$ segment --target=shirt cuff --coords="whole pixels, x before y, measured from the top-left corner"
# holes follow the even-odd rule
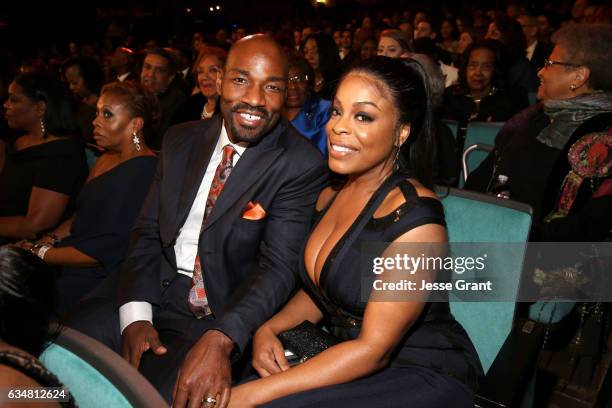
[[[123,305],[119,308],[120,330],[121,334],[123,333],[124,329],[132,323],[138,321],[149,321],[152,325],[152,308],[151,304],[147,302],[137,301],[132,301],[134,302],[129,302]]]

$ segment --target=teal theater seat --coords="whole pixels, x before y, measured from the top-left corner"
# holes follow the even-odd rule
[[[456,243],[471,243],[492,249],[491,243],[500,243],[493,248],[500,252],[502,256],[490,256],[487,260],[487,268],[496,272],[503,284],[504,301],[459,301],[459,299],[449,298],[451,312],[466,330],[476,349],[486,376],[477,394],[475,406],[482,407],[494,406],[498,407],[519,405],[529,383],[535,362],[528,354],[517,355],[522,348],[526,337],[530,338],[531,353],[537,352],[539,343],[535,337],[543,335],[543,330],[535,330],[531,327],[515,323],[516,301],[507,301],[518,297],[526,245],[532,220],[532,208],[525,204],[465,190],[441,187],[437,190],[444,208],[451,250]],[[513,249],[512,256],[505,254],[504,242]],[[513,378],[508,372],[515,374],[527,370],[526,374]]]
[[[443,122],[442,123],[446,124],[450,129],[452,133],[455,140],[456,141],[457,141],[459,132],[459,124],[458,122],[454,120],[445,119],[441,121]]]
[[[487,156],[492,149],[496,137],[499,131],[503,126],[505,122],[470,122],[467,127],[464,145],[463,160],[467,169],[467,174],[463,169],[459,182],[459,187],[463,187],[465,179],[467,179],[467,175],[479,165]],[[472,146],[477,145],[480,147],[475,150]]]
[[[87,143],[85,147],[85,152],[88,168],[91,170],[99,157],[102,153],[102,151],[95,145]]]
[[[114,352],[95,340],[79,332],[63,326],[58,337],[45,350],[39,358],[45,366],[58,377],[73,395],[79,407],[93,408],[151,407],[167,407],[166,402],[146,379],[134,368]]]

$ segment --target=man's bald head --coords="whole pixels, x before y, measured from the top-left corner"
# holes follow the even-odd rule
[[[272,59],[281,64],[281,68],[284,72],[288,72],[288,60],[281,46],[270,36],[262,34],[256,34],[247,36],[234,43],[229,52],[227,60],[229,65],[232,58],[236,56],[240,56],[244,53],[252,55],[262,54],[271,59]]]
[[[220,97],[220,106],[229,138],[235,143],[241,143],[246,146],[256,143],[277,125],[285,101],[288,73],[288,65],[286,57],[280,45],[269,36],[259,34],[242,38],[233,45],[228,55],[223,77],[218,81]]]

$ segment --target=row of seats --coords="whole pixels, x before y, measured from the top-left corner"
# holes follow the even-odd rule
[[[73,394],[79,406],[100,406],[127,407],[166,406],[162,398],[140,374],[117,355],[98,342],[68,328],[64,328],[57,340],[41,356],[43,363],[63,381]],[[450,307],[455,317],[463,325],[475,346],[487,376],[478,394],[476,406],[487,407],[493,402],[512,406],[524,393],[530,375],[518,375],[515,387],[508,386],[511,377],[516,374],[517,347],[529,337],[538,336],[540,332],[515,325],[515,302],[466,302],[450,298]],[[489,243],[523,243],[527,242],[531,221],[531,208],[524,204],[464,190],[440,187],[438,193],[445,210],[450,242]],[[488,266],[503,276],[506,293],[516,297],[518,293],[524,252],[510,260],[506,257],[490,259]],[[534,359],[525,355],[520,357],[526,361],[528,370],[533,370]],[[504,236],[499,235],[500,230],[505,232]],[[501,377],[503,387],[498,386]]]

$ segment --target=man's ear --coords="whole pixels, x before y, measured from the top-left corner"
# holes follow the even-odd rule
[[[402,146],[407,139],[410,133],[411,128],[411,124],[407,124],[401,126],[398,137],[395,144],[396,147],[399,148]]]
[[[216,79],[215,83],[218,96],[219,95],[221,95],[222,84],[223,76],[223,71],[216,74]]]

